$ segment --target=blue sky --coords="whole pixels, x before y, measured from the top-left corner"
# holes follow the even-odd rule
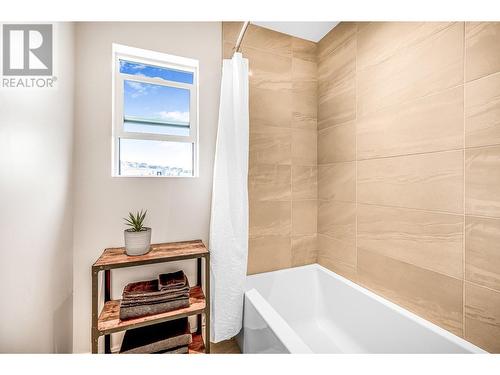
[[[189,123],[189,115],[190,91],[185,89],[141,82],[125,80],[124,85],[124,116],[129,117],[139,117],[143,119],[169,121],[177,123]],[[181,143],[133,140],[122,140],[121,151],[121,159],[127,161],[145,162],[149,164],[181,167],[187,169],[192,168],[192,146],[188,143]],[[193,73],[129,62],[120,60],[120,72],[132,75],[166,79],[172,81],[187,83],[193,83]],[[147,125],[135,123],[126,123],[124,127],[125,131],[142,132],[176,135],[189,135],[189,128]]]
[[[125,116],[141,117],[147,119],[162,120],[189,123],[189,90],[134,81],[127,80],[124,84],[124,112]],[[121,61],[120,70],[123,73],[139,76],[156,77],[178,82],[193,83],[193,77],[192,73],[179,71],[123,61]]]

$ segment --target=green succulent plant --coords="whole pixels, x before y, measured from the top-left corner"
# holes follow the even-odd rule
[[[142,211],[137,211],[135,215],[131,212],[129,212],[129,216],[128,218],[124,218],[125,222],[126,225],[130,227],[128,231],[138,232],[146,230],[146,229],[143,224],[147,213],[147,210],[140,210]]]

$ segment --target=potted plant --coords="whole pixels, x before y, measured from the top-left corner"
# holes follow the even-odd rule
[[[151,228],[143,226],[144,220],[147,214],[147,210],[134,213],[129,212],[129,218],[124,218],[126,225],[130,227],[124,231],[125,247],[127,256],[128,255],[134,256],[146,254],[150,250],[151,240]]]

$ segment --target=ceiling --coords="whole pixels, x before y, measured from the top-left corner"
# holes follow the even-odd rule
[[[280,32],[300,38],[316,42],[320,40],[332,29],[340,22],[252,22],[251,23],[259,26]]]

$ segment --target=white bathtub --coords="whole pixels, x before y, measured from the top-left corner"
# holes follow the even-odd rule
[[[332,272],[317,264],[248,276],[245,297],[243,327],[237,339],[243,353],[487,353],[481,349],[470,343]]]

